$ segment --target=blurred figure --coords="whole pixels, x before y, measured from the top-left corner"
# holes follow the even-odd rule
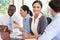
[[[24,28],[26,33],[30,33],[30,29],[29,31],[30,27],[29,21],[30,17],[31,19],[32,13],[29,8],[28,6],[24,5],[22,7],[21,5],[20,13],[23,18],[23,28]]]
[[[54,18],[54,20],[46,27],[45,31],[42,35],[42,36],[37,39],[40,40],[60,40],[60,0],[51,0],[49,3],[51,13]]]
[[[21,5],[20,12],[20,13],[23,18],[23,28],[20,27],[22,26],[19,26],[15,21],[16,26],[15,24],[14,28],[18,28],[25,33],[22,34],[28,33],[27,34],[31,33],[30,32],[30,27],[29,20],[33,15],[31,11],[27,5],[23,5],[22,7]]]
[[[7,25],[9,30],[11,30],[12,32],[13,27],[12,27],[14,23],[12,22],[15,21],[20,25],[20,20],[18,16],[14,15],[15,11],[16,13],[16,9],[15,5],[9,5],[8,10],[8,14],[6,15],[1,16],[0,18],[1,20],[0,21],[0,25]]]
[[[30,32],[30,25],[29,20],[33,15],[31,11],[27,5],[22,5],[20,9],[20,13],[23,18],[23,28],[20,26],[19,26],[17,22],[13,22],[17,25],[14,26],[14,28],[18,28],[22,31],[23,37],[27,37],[25,38],[29,37],[27,36]]]

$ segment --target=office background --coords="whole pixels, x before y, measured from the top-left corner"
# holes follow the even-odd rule
[[[17,9],[16,10],[16,14],[18,15],[20,11],[19,8],[20,10],[21,5],[23,5],[24,4],[29,6],[30,10],[32,10],[32,5],[33,1],[36,1],[34,0],[0,0],[0,15],[3,15],[7,13],[7,11],[9,4],[14,4],[15,5]],[[45,16],[47,16],[51,17],[49,8],[48,4],[50,0],[41,0],[43,4],[43,8],[42,11]]]

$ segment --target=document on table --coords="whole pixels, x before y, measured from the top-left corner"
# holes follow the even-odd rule
[[[10,35],[10,37],[15,38],[19,35],[22,35],[22,33],[19,29],[15,28],[17,29],[13,29],[13,31]]]

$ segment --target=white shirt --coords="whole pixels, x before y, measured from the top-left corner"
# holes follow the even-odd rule
[[[8,15],[4,15],[0,17],[0,25],[7,25],[8,27],[9,19],[10,16],[7,14]],[[12,17],[12,22],[14,25],[13,21],[15,21],[21,26],[20,18],[18,16],[14,15]]]
[[[56,13],[58,14],[55,16],[53,21],[46,27],[45,31],[42,36],[39,37],[38,40],[60,40],[60,13]]]
[[[0,25],[7,25],[9,29],[8,23],[9,25],[9,17],[11,17],[7,14],[8,15],[4,15],[0,17]],[[14,25],[13,21],[16,21],[20,26],[21,28],[22,26],[20,20],[20,18],[14,14],[12,17],[12,27]],[[20,32],[19,29],[13,29],[13,32],[17,32],[18,34]],[[16,31],[14,31],[14,30],[15,30]]]
[[[34,17],[33,15],[32,20],[31,29],[34,34],[38,34],[37,30],[39,19],[40,17],[41,19],[42,14],[41,15],[41,12],[35,21],[34,23]]]

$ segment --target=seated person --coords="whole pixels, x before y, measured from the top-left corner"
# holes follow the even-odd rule
[[[4,25],[8,26],[8,29],[12,31],[13,27],[12,26],[14,25],[13,21],[15,21],[20,25],[21,24],[20,19],[18,16],[14,15],[15,11],[16,13],[16,9],[15,5],[9,5],[8,10],[8,14],[6,15],[1,16],[0,19],[0,25]]]
[[[29,7],[26,5],[21,6],[21,8],[20,8],[20,13],[23,18],[23,28],[22,29],[20,28],[21,26],[20,27],[18,26],[18,23],[16,21],[14,21],[15,24],[17,24],[17,25],[14,26],[14,29],[16,27],[16,28],[19,28],[20,30],[25,31],[26,33],[30,33],[30,30],[29,29],[30,29],[29,19],[31,18],[31,16],[33,16],[32,12],[30,11]],[[17,26],[17,27],[16,26]],[[24,28],[24,29],[23,29]]]

